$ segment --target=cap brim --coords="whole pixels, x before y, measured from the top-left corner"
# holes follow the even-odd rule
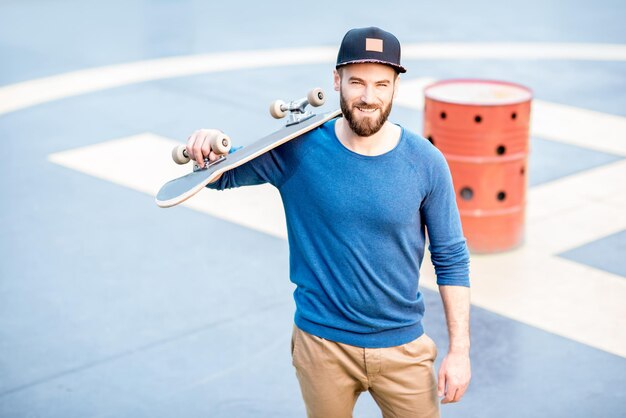
[[[364,59],[360,60],[355,60],[341,63],[336,65],[336,68],[347,65],[351,64],[366,63],[374,63],[386,65],[391,67],[399,73],[406,73],[406,68],[400,65],[386,61],[379,60],[373,59]]]

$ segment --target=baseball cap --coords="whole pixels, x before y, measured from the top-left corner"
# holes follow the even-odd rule
[[[349,30],[345,35],[341,43],[338,54],[336,68],[346,65],[356,63],[378,63],[388,65],[394,68],[398,73],[405,73],[406,69],[400,64],[401,50],[400,44],[397,38],[392,34],[376,27],[368,27],[366,28],[357,28]]]

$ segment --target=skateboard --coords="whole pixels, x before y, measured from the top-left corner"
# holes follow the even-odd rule
[[[213,131],[209,138],[212,150],[220,157],[211,163],[206,157],[203,169],[195,164],[191,173],[165,183],[158,192],[156,198],[156,204],[160,207],[165,208],[177,205],[190,198],[216,179],[222,174],[239,166],[283,144],[304,134],[337,117],[341,114],[340,110],[322,114],[315,114],[305,108],[309,105],[316,107],[323,105],[325,101],[325,95],[321,89],[317,88],[310,91],[305,98],[289,102],[277,100],[270,105],[270,113],[274,118],[279,119],[288,116],[286,125],[280,129],[268,135],[233,153],[229,153],[231,146],[231,141],[228,136],[218,131]],[[179,145],[172,150],[172,159],[179,164],[187,164],[190,160],[184,145]]]

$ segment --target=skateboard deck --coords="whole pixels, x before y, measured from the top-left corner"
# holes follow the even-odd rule
[[[222,174],[239,166],[283,144],[304,134],[341,115],[341,111],[337,110],[329,113],[313,115],[302,121],[284,127],[272,133],[233,153],[224,155],[204,168],[190,173],[182,177],[170,181],[163,185],[156,196],[156,204],[160,207],[165,208],[177,205],[190,198],[216,179]]]

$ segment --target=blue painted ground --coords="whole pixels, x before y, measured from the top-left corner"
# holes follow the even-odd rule
[[[590,243],[581,246],[559,254],[562,257],[619,275],[626,278],[626,264],[624,260],[626,253],[626,230],[624,230]]]
[[[213,74],[145,83],[62,100],[0,116],[0,139],[13,157],[0,163],[0,186],[5,204],[0,206],[0,417],[296,417],[304,414],[288,351],[293,311],[286,242],[183,208],[161,211],[151,197],[47,162],[51,153],[145,132],[183,139],[195,128],[218,125],[243,145],[277,124],[266,116],[266,103],[278,97],[296,97],[315,84],[330,90],[330,66],[314,65]],[[538,1],[506,4],[453,2],[446,4],[394,3],[394,10],[374,12],[364,4],[311,3],[305,15],[292,16],[284,4],[269,13],[265,4],[231,2],[217,6],[194,1],[60,2],[8,1],[0,4],[0,85],[86,68],[172,55],[290,46],[336,45],[348,27],[375,24],[391,29],[404,41],[537,41],[626,43],[626,10],[619,1],[546,5]],[[626,381],[626,360],[474,307],[472,318],[473,342],[473,381],[462,403],[443,407],[444,417],[623,417]],[[409,76],[501,78],[532,86],[536,98],[626,116],[626,63],[503,61],[408,61]],[[614,161],[619,158],[533,137],[530,172],[532,186]],[[624,276],[624,257],[598,257],[624,245],[625,234],[616,234],[563,255]],[[447,342],[441,304],[436,294],[426,290],[426,328],[444,353]],[[393,119],[420,132],[422,114],[396,107]],[[364,396],[357,406],[356,417],[380,416],[372,400]],[[194,233],[180,232],[185,225],[193,225]]]

